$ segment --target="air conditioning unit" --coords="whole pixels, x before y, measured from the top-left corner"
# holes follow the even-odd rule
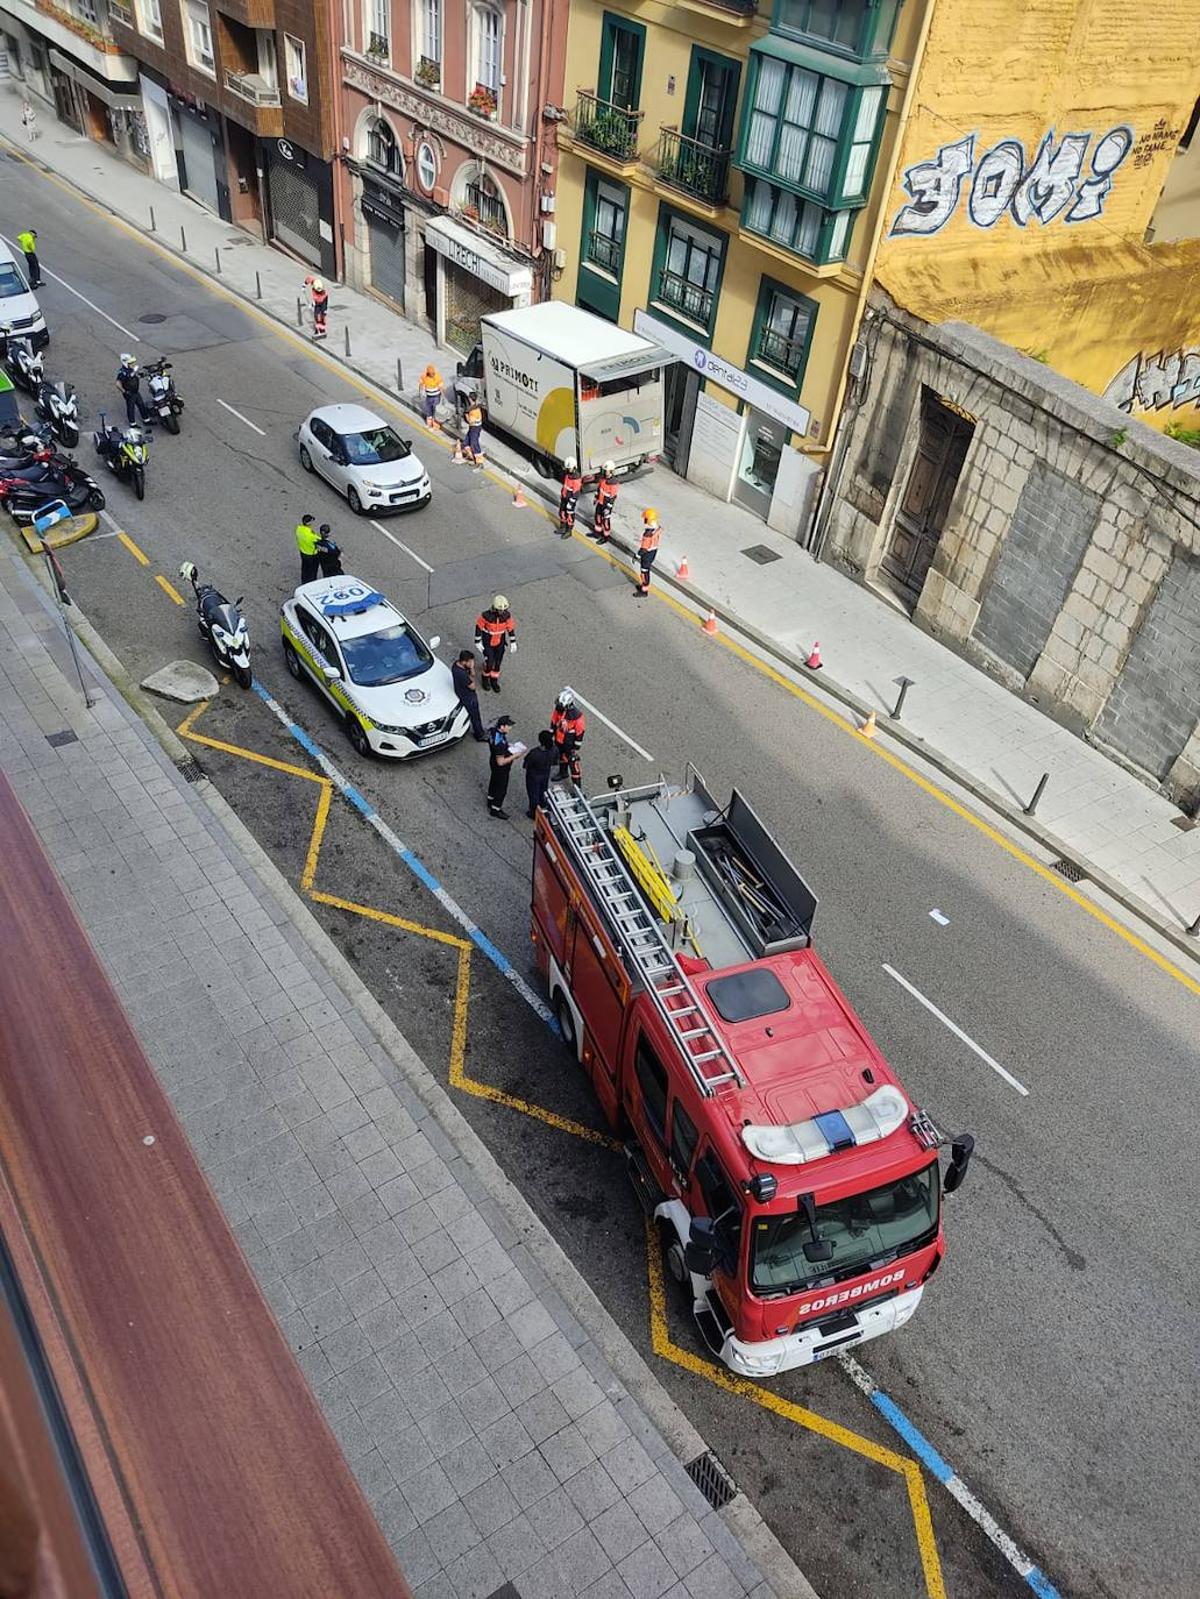
[[[565,269],[567,258],[565,249],[559,248],[554,250],[553,255],[553,263],[556,270],[561,272]]]
[[[547,221],[542,223],[542,245],[545,250],[550,251],[555,250],[556,236],[556,223]]]
[[[554,214],[556,207],[556,198],[554,194],[546,193],[541,196],[540,201],[540,207],[543,214]]]
[[[442,206],[448,206],[449,202],[449,198],[448,191],[443,187],[435,187],[432,192],[432,198],[434,203]]]

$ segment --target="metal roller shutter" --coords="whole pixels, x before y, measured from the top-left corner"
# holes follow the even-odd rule
[[[285,160],[275,148],[269,150],[269,199],[272,234],[304,260],[317,267],[321,266],[321,244],[319,228],[319,198],[316,186],[296,163]]]

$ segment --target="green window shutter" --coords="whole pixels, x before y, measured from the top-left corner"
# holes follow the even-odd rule
[[[637,109],[639,105],[645,54],[645,26],[619,14],[605,12],[603,17],[599,74],[597,92],[600,98],[614,104],[620,99],[629,102],[620,109]]]

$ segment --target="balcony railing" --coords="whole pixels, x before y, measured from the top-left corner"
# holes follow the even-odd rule
[[[493,193],[476,182],[469,182],[466,187],[463,215],[501,238],[508,238],[507,218],[503,202]]]
[[[756,358],[777,371],[794,378],[802,368],[807,341],[791,339],[774,329],[765,326],[760,332],[755,351]]]
[[[134,19],[132,6],[125,4],[123,0],[108,0],[107,11],[110,19],[127,27],[134,28]]]
[[[588,237],[585,262],[615,276],[619,275],[622,253],[622,241],[594,230]]]
[[[224,75],[225,87],[232,93],[254,105],[266,107],[277,107],[281,105],[281,95],[278,86],[269,85],[258,73],[247,74],[226,68]]]
[[[414,78],[417,83],[431,90],[439,90],[441,83],[441,65],[439,61],[425,56],[421,56],[414,72]]]
[[[369,58],[385,64],[390,60],[390,42],[387,36],[376,33],[369,33],[364,53]]]
[[[576,137],[601,153],[625,163],[633,161],[637,154],[640,126],[644,116],[642,111],[621,108],[589,92],[580,91],[575,110],[574,128]]]
[[[716,293],[664,267],[659,271],[656,299],[665,305],[677,311],[689,320],[706,327],[711,319]]]
[[[711,204],[720,205],[727,199],[729,166],[732,152],[683,135],[676,129],[664,127],[661,132],[657,166],[660,179],[670,185]]]

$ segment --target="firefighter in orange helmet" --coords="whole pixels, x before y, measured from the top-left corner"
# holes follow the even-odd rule
[[[565,462],[560,494],[559,517],[559,536],[565,539],[570,537],[574,528],[577,502],[582,488],[582,479],[577,463],[572,457]]]
[[[491,606],[480,613],[476,624],[475,643],[482,656],[481,688],[499,693],[500,668],[507,647],[515,653],[517,645],[515,624],[507,597],[497,593]]]
[[[582,709],[578,704],[573,690],[568,685],[558,695],[550,720],[550,729],[553,737],[557,767],[556,778],[562,781],[568,777],[577,785],[581,780],[581,768],[578,751],[586,731],[586,719]]]
[[[649,593],[652,569],[657,556],[661,540],[661,528],[655,508],[646,508],[642,514],[643,527],[640,544],[637,555],[639,566],[639,577],[634,592],[636,597],[647,597]]]

